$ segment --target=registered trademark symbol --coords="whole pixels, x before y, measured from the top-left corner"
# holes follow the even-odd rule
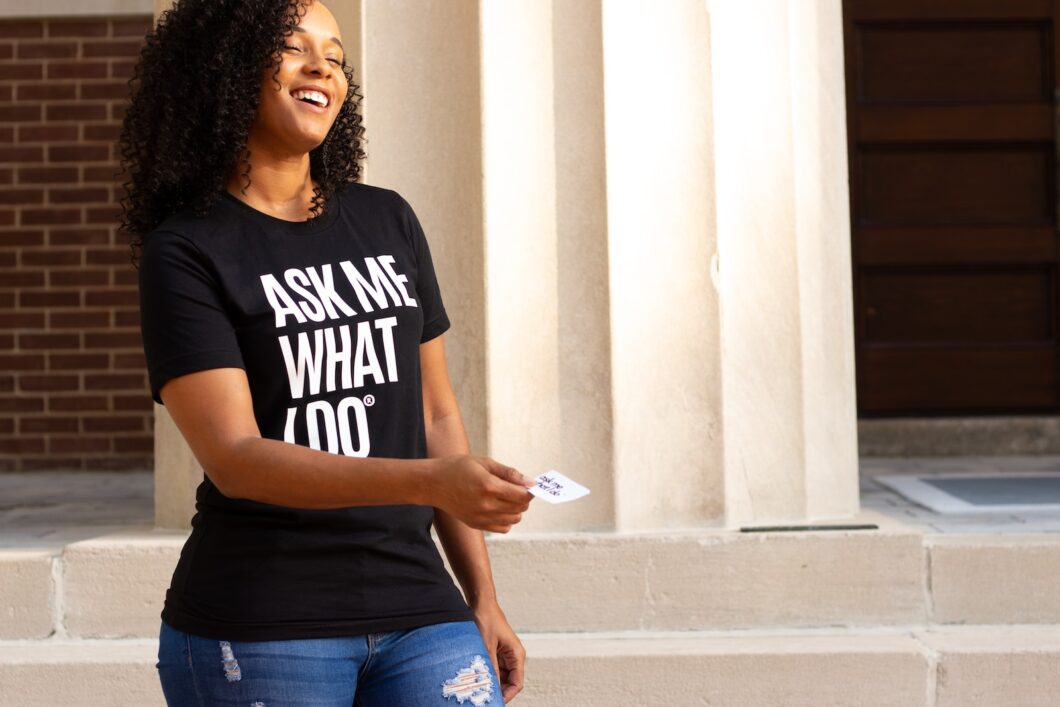
[[[368,407],[372,407],[375,403],[375,399],[374,395],[369,394],[364,396],[363,400],[363,404]]]

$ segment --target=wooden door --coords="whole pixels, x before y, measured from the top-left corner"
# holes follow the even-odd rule
[[[918,414],[1003,414],[1056,411],[1060,406],[1058,367],[1058,293],[1056,111],[1056,0],[843,0],[856,344],[858,408],[863,416]]]

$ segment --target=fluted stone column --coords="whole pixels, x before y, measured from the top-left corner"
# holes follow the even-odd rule
[[[704,3],[681,0],[673,2],[602,2],[605,147],[608,231],[614,467],[616,504],[615,527],[623,531],[710,525],[722,515],[722,414],[718,298],[710,277],[710,260],[716,247],[713,202],[710,32]]]
[[[553,3],[553,71],[555,131],[557,268],[559,368],[560,470],[591,488],[593,493],[563,509],[566,529],[605,530],[613,529],[616,506],[614,467],[615,462],[611,362],[611,290],[609,260],[607,190],[604,124],[603,43],[600,2],[589,0],[564,0]]]
[[[718,247],[722,313],[721,342],[725,463],[725,514],[729,525],[846,517],[858,510],[856,425],[841,10],[840,0],[711,0],[712,70]]]

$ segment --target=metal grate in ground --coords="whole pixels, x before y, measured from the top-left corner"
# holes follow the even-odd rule
[[[1044,491],[1041,482],[1028,484],[1027,479],[1052,477],[1060,473],[1060,455],[1021,456],[907,457],[863,457],[860,461],[861,495],[862,506],[883,513],[928,532],[953,533],[979,533],[1060,532],[1060,511],[1052,503],[1012,504],[1012,500],[1027,500],[1027,494],[1036,490],[1043,493],[1042,500],[1051,501],[1053,491]],[[944,513],[927,503],[919,503],[894,488],[903,484],[907,489],[921,484],[937,494],[947,494],[949,505]],[[957,491],[958,495],[947,493],[945,487]],[[967,483],[952,483],[959,479],[970,479]],[[930,485],[920,479],[934,479]],[[1008,474],[1010,483],[1003,483]]]

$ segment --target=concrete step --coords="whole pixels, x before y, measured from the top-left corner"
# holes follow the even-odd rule
[[[525,689],[513,702],[521,706],[716,705],[727,707],[978,707],[1055,705],[1060,689],[1060,626],[988,626],[973,627],[760,631],[726,632],[624,632],[520,635],[528,654]],[[0,706],[67,705],[112,707],[164,705],[154,664],[157,659],[157,639],[53,639],[0,641]]]
[[[864,418],[857,421],[859,457],[933,457],[1017,455],[1021,456],[1060,455],[1060,419],[1052,415],[1037,416],[1021,415],[1017,416],[988,416],[907,418]]]
[[[682,533],[588,533],[491,535],[487,541],[501,604],[516,631],[549,632],[899,626],[945,624],[1060,624],[1060,597],[1055,580],[1060,574],[1060,533],[925,535],[879,518],[880,531],[771,532],[693,531]],[[156,636],[163,597],[187,533],[135,527],[73,542],[0,549],[0,638],[119,638]]]

